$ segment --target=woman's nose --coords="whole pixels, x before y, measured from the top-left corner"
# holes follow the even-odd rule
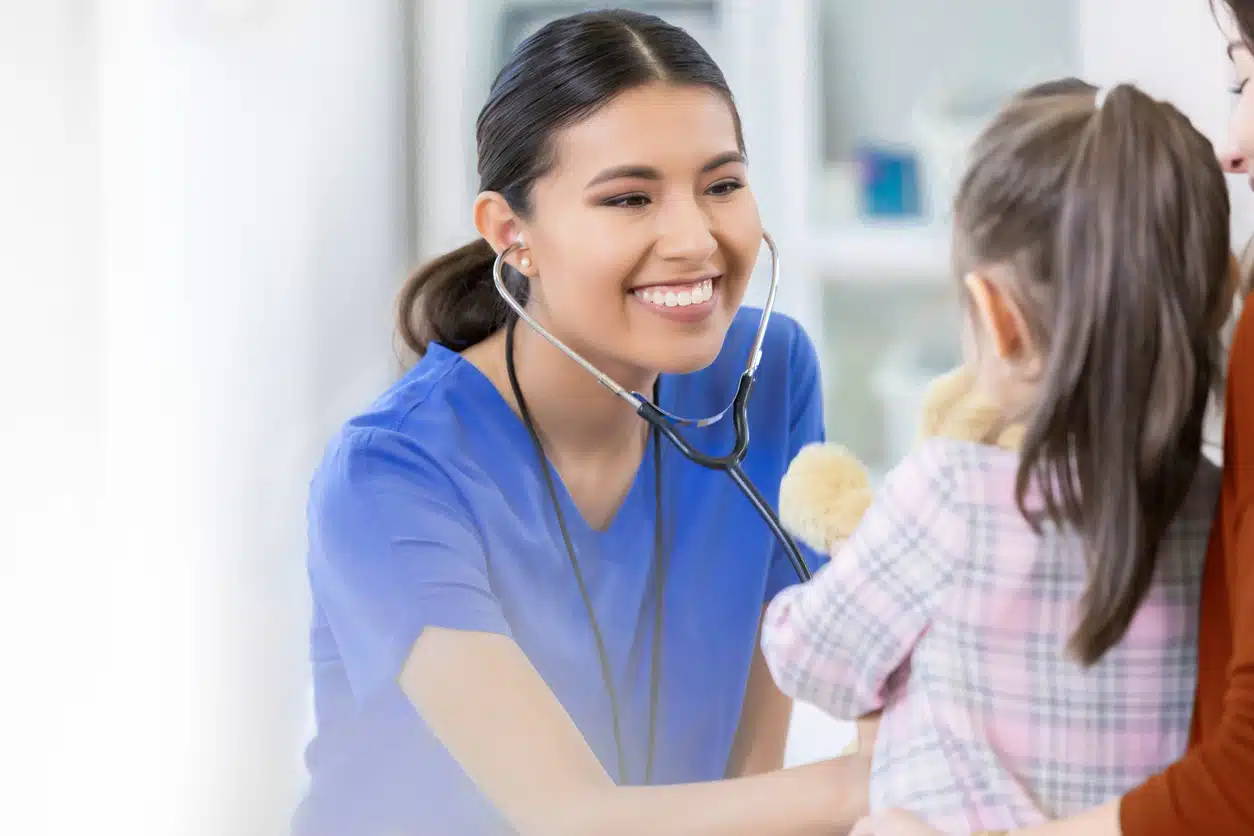
[[[667,212],[663,215],[665,219],[662,223],[666,233],[661,237],[659,250],[665,257],[705,261],[718,247],[718,243],[712,232],[710,218],[695,201],[671,200],[667,205]]]
[[[1250,158],[1247,156],[1237,151],[1228,151],[1220,154],[1219,159],[1222,167],[1225,172],[1231,174],[1237,174],[1248,173],[1250,169]]]

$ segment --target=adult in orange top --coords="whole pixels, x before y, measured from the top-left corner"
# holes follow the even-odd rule
[[[1191,748],[1179,762],[1122,797],[1077,817],[1010,834],[1018,836],[1254,836],[1254,514],[1245,513],[1254,503],[1254,299],[1244,307],[1230,350],[1224,437],[1224,480],[1205,570],[1200,617],[1198,679]],[[1229,172],[1250,175],[1250,187],[1254,188],[1254,87],[1246,84],[1254,74],[1254,0],[1225,0],[1242,35],[1227,48],[1237,75],[1238,102],[1232,118],[1232,151],[1224,156]],[[886,811],[861,821],[852,836],[941,836],[938,832],[901,811]]]

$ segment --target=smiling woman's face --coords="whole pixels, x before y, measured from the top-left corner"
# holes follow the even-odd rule
[[[625,92],[589,117],[557,134],[554,145],[555,165],[534,184],[532,215],[520,222],[533,272],[532,309],[556,334],[597,363],[626,375],[627,369],[684,374],[706,366],[717,356],[728,328],[744,296],[761,245],[762,227],[729,102],[716,92],[700,86],[678,86],[656,82]]]
[[[1225,172],[1245,175],[1247,185],[1254,191],[1254,85],[1250,84],[1254,76],[1254,53],[1242,39],[1234,38],[1228,48],[1233,76],[1231,91],[1237,99],[1230,118],[1228,145],[1220,156]],[[1234,288],[1241,297],[1253,290],[1249,268],[1242,269],[1234,256],[1232,271]]]
[[[1233,91],[1237,98],[1230,122],[1230,146],[1223,156],[1224,168],[1231,173],[1243,173],[1249,175],[1254,171],[1250,163],[1254,158],[1254,86],[1249,83],[1254,74],[1254,56],[1249,47],[1238,40],[1228,46],[1234,74]]]

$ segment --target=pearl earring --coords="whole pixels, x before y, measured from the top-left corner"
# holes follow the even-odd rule
[[[524,269],[528,269],[531,265],[531,259],[525,255],[520,258],[520,266]]]

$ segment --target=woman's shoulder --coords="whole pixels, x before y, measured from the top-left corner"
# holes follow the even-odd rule
[[[813,343],[797,320],[777,311],[770,317],[763,339],[760,358],[750,399],[749,414],[756,446],[765,442],[771,448],[773,439],[791,455],[803,444],[823,438],[822,393],[818,358]],[[680,384],[677,396],[684,400],[680,408],[691,413],[711,414],[729,403],[744,372],[760,325],[761,308],[743,307],[737,313],[726,335],[723,347],[715,361]]]
[[[476,379],[474,368],[452,352],[437,346],[392,384],[368,406],[342,424],[327,444],[313,478],[314,499],[347,490],[354,493],[402,486],[427,490],[450,482],[450,474],[466,470],[458,460],[466,455],[462,436],[487,419],[490,404],[474,410],[472,402],[496,391],[478,391],[492,384]]]
[[[1229,351],[1228,366],[1228,378],[1235,383],[1247,384],[1241,387],[1241,392],[1250,391],[1247,381],[1254,380],[1254,296],[1244,302],[1234,330]]]
[[[470,373],[474,368],[458,354],[437,344],[431,346],[426,354],[396,379],[367,406],[345,423],[345,430],[366,434],[373,430],[404,432],[411,434],[416,425],[444,422],[448,417],[446,408],[450,399],[473,383]]]
[[[797,320],[785,313],[775,310],[768,322],[762,345],[763,354],[760,368],[778,371],[789,370],[798,370],[808,374],[817,372],[818,361],[814,345],[808,334]],[[757,334],[761,322],[762,308],[743,305],[734,317],[717,362],[743,366],[748,359],[748,353]]]
[[[776,311],[769,319],[762,342],[760,362],[756,371],[752,400],[788,404],[788,413],[811,408],[813,402],[820,399],[819,359],[811,339],[797,320],[786,314]],[[730,396],[723,391],[730,386],[732,391],[746,367],[760,325],[762,312],[760,308],[745,306],[738,311],[726,335],[722,349],[714,362],[700,373],[718,393],[718,397]]]

